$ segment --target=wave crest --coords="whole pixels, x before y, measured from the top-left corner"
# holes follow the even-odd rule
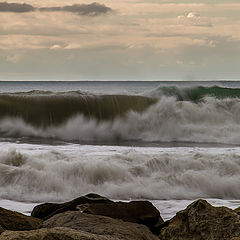
[[[206,97],[214,97],[218,99],[233,98],[240,98],[240,89],[238,88],[230,88],[214,85],[216,86],[197,86],[187,87],[167,86],[159,87],[150,93],[150,95],[156,97],[165,96],[169,96],[174,97],[179,101],[187,101],[198,102],[202,100]]]
[[[52,126],[44,128],[40,127],[36,127],[26,123],[22,118],[7,118],[0,121],[0,129],[2,136],[15,137],[37,137],[57,139],[68,141],[108,141],[112,143],[116,142],[127,141],[160,142],[184,142],[209,143],[240,144],[240,102],[236,99],[224,99],[220,100],[215,98],[206,98],[204,101],[197,103],[183,101],[181,103],[174,98],[166,97],[162,97],[156,104],[151,106],[141,113],[133,111],[128,112],[124,117],[118,117],[113,120],[97,121],[99,120],[94,118],[90,119],[82,115],[78,115],[70,119],[65,123],[58,126]]]

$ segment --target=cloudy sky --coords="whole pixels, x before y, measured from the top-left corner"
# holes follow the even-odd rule
[[[202,80],[225,79],[240,79],[240,0],[114,0],[100,0],[96,2],[85,0],[28,0],[24,1],[14,0],[4,2],[0,2],[0,80]]]

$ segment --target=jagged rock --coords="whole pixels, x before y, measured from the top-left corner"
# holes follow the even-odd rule
[[[92,203],[111,203],[112,201],[108,199],[97,194],[91,193],[84,196],[82,196],[71,201],[63,203],[46,203],[35,206],[31,214],[31,216],[45,220],[51,217],[56,214],[67,211],[72,211],[77,210],[76,207],[81,204]]]
[[[85,214],[78,211],[69,211],[62,213],[58,214],[45,221],[42,226],[44,228],[65,227],[70,228],[77,230],[83,231],[101,236],[112,237],[112,239],[133,240],[158,240],[158,237],[152,234],[146,226],[134,223],[125,222],[121,220],[111,219],[113,218],[97,215]]]
[[[148,226],[153,233],[158,233],[158,225],[164,222],[160,215],[159,211],[148,201],[133,201],[129,203],[125,202],[101,203],[92,203],[79,206],[83,213],[106,216],[117,219],[120,219],[124,221],[142,224]]]
[[[0,224],[3,229],[8,230],[20,231],[23,230],[30,230],[38,228],[42,221],[38,219],[32,217],[26,216],[20,213],[12,211],[2,208],[0,208]]]
[[[97,235],[81,231],[77,231],[69,228],[64,228],[58,227],[60,228],[44,229],[46,228],[36,230],[28,231],[7,231],[3,233],[0,237],[0,240],[52,240],[113,240],[113,238],[109,237],[110,238],[103,236],[97,236]],[[116,240],[118,240],[117,237]]]
[[[169,222],[169,226],[162,228],[160,236],[160,240],[226,240],[238,240],[240,237],[240,216],[238,215],[232,210],[225,207],[214,207],[204,200],[200,200],[196,201],[189,205],[186,209],[179,212]]]

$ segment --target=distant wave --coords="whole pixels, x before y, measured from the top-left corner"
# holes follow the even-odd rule
[[[155,97],[164,96],[170,96],[174,97],[179,101],[189,101],[198,102],[202,100],[206,97],[214,97],[218,99],[231,98],[240,98],[240,89],[236,88],[230,88],[214,85],[216,86],[208,86],[210,87],[204,86],[180,87],[174,86],[166,86],[157,88],[151,92],[151,95]]]
[[[217,99],[213,97],[209,97],[197,103],[189,101],[178,101],[173,97],[161,97],[157,103],[151,105],[143,111],[126,111],[123,117],[119,115],[113,119],[104,119],[100,121],[94,117],[90,118],[80,113],[68,119],[61,124],[44,127],[31,124],[20,117],[5,117],[0,120],[0,128],[1,136],[12,137],[29,137],[59,139],[67,141],[87,141],[91,142],[98,141],[108,141],[111,143],[123,141],[164,142],[183,142],[206,143],[240,144],[240,101],[236,98]],[[64,117],[65,112],[68,113],[68,109],[61,109],[62,105],[58,105],[60,108],[58,113]],[[139,98],[147,105],[151,102],[148,98]],[[127,100],[132,99],[127,97],[122,99]],[[104,105],[98,105],[103,107],[107,105],[101,102]],[[138,98],[133,98],[133,100],[138,100]],[[132,104],[127,102],[128,106]],[[106,115],[110,112],[104,112]],[[94,111],[90,108],[89,111]],[[71,105],[68,106],[73,109]]]
[[[141,151],[132,149],[118,150],[117,152],[104,150],[104,154],[100,153],[92,148],[83,150],[79,153],[79,148],[66,151],[60,149],[52,150],[30,150],[26,151],[23,146],[20,151],[13,150],[0,152],[0,198],[21,201],[59,201],[68,200],[90,192],[96,192],[114,199],[186,199],[207,198],[236,199],[240,199],[240,180],[239,176],[240,166],[240,158],[239,151],[223,151],[207,152],[206,149],[199,150],[195,149],[180,151],[172,149],[171,152],[162,151],[145,153],[146,149]]]

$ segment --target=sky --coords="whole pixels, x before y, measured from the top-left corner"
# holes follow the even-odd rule
[[[139,80],[240,80],[240,0],[120,0],[100,0],[96,2],[85,0],[27,0],[23,1],[15,0],[0,2],[0,80]]]

